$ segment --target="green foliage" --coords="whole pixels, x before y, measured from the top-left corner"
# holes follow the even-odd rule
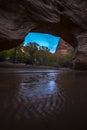
[[[58,57],[58,63],[59,67],[72,67],[72,60],[73,54],[73,50],[74,49],[70,48],[67,54],[61,57]]]
[[[0,52],[0,61],[3,61],[8,60],[9,62],[16,63],[22,63],[34,65],[40,65],[49,66],[64,67],[71,67],[72,65],[72,59],[73,53],[73,49],[70,49],[66,55],[60,56],[58,54],[54,53],[55,54],[50,53],[49,49],[48,48],[44,46],[40,46],[36,43],[29,43],[26,47],[22,46],[19,46],[17,47],[6,51]]]
[[[4,51],[2,52],[0,52],[0,61],[5,61],[6,55]]]
[[[24,46],[24,50],[25,52],[28,57],[26,63],[31,64],[36,64],[37,62],[37,54],[39,45],[36,43],[29,43],[25,48]]]

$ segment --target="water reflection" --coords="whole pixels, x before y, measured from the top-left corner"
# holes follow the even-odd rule
[[[48,83],[49,89],[49,91],[53,92],[52,93],[56,91],[56,85],[55,81],[51,81]]]
[[[23,99],[23,95],[25,97],[30,97],[34,98],[35,97],[37,101],[37,98],[42,98],[44,95],[44,98],[48,96],[50,93],[52,95],[53,93],[54,95],[57,90],[57,86],[55,82],[56,81],[44,81],[42,85],[42,81],[40,80],[44,80],[42,79],[39,80],[41,81],[34,81],[31,83],[27,82],[29,83],[20,83],[19,92],[19,97],[21,94]]]
[[[87,114],[86,109],[87,111],[87,72],[68,71],[56,70],[34,70],[24,69],[26,70],[18,69],[0,69],[0,121],[3,128],[6,127],[11,127],[11,129],[15,128],[15,129],[24,127],[22,128],[26,129],[27,127],[33,129],[33,127],[40,129],[42,129],[42,128],[46,130],[46,127],[54,129],[63,128],[68,130],[75,127],[76,125],[79,129],[79,124],[81,124],[85,126],[87,118]]]

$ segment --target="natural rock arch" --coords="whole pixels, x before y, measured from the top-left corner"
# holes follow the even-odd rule
[[[85,0],[38,0],[37,1],[33,0],[0,0],[0,50],[7,49],[21,43],[23,40],[25,35],[30,31],[37,31],[41,32],[50,33],[61,37],[66,41],[73,46],[75,50],[75,54],[73,62],[74,68],[81,68],[87,69],[87,22],[87,1]]]

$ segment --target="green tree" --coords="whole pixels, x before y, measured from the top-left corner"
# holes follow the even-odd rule
[[[48,54],[50,53],[48,47],[43,46],[39,46],[39,49],[37,54],[38,56],[38,64],[41,65],[47,65],[48,59]]]
[[[37,54],[39,46],[38,44],[34,42],[35,43],[29,43],[24,49],[27,54],[29,58],[27,62],[30,64],[37,64]]]
[[[73,48],[69,48],[68,53],[62,56],[63,57],[58,56],[58,63],[59,67],[72,67],[72,63],[73,51],[74,51]]]
[[[6,55],[5,51],[1,51],[3,52],[0,52],[0,60],[1,62],[6,60]]]

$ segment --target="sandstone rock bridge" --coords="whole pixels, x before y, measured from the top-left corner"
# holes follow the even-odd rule
[[[54,35],[59,36],[74,47],[75,51],[73,60],[73,64],[74,68],[80,68],[87,69],[87,0],[0,0],[0,51],[6,49],[8,49],[17,45],[23,42],[24,37],[27,33],[31,31],[38,32],[42,32],[54,34]]]

